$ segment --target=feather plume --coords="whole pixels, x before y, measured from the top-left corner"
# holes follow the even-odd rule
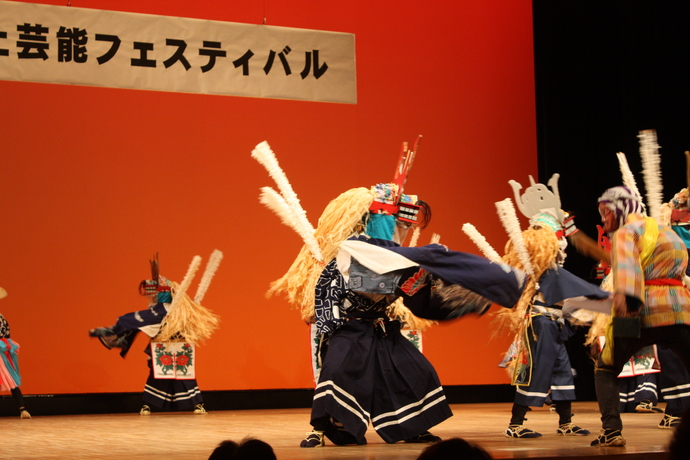
[[[619,163],[620,170],[622,175],[622,180],[624,185],[641,196],[638,189],[634,176],[630,168],[626,157],[624,153],[618,151],[617,156]]]
[[[194,302],[201,303],[205,294],[209,287],[212,279],[216,272],[223,258],[223,253],[219,250],[215,249],[212,253],[207,264],[194,298]]]
[[[340,243],[350,237],[362,233],[364,224],[362,218],[366,215],[374,197],[370,189],[361,187],[352,189],[342,193],[327,205],[318,221],[318,226],[314,235],[318,242],[325,260],[332,260],[339,251]],[[279,293],[284,293],[291,305],[300,308],[304,321],[313,322],[314,318],[315,285],[325,265],[315,259],[305,243],[288,271],[279,279],[271,283],[267,296]]]
[[[291,227],[297,231],[307,246],[314,257],[320,262],[324,259],[317,241],[314,235],[314,228],[308,220],[306,216],[306,211],[303,209],[284,172],[280,167],[274,153],[271,149],[268,143],[265,141],[256,146],[250,155],[265,167],[270,177],[276,182],[281,195],[290,211],[292,223]]]
[[[261,188],[261,192],[259,202],[274,212],[281,220],[281,222],[296,231],[298,230],[295,227],[292,213],[283,197],[271,187],[266,186]]]
[[[501,257],[487,241],[483,235],[476,229],[476,227],[469,223],[465,223],[462,228],[463,232],[472,240],[486,258],[495,263],[501,263]]]
[[[499,217],[509,237],[516,249],[520,260],[522,263],[525,271],[529,276],[534,276],[534,270],[523,239],[519,221],[516,214],[511,198],[506,198],[505,200],[495,203]]]
[[[647,198],[648,211],[650,216],[658,220],[661,216],[661,208],[663,201],[662,192],[663,188],[660,167],[660,156],[658,151],[659,147],[655,130],[644,130],[639,133],[640,154],[642,162],[644,179]]]
[[[200,266],[202,258],[198,256],[194,256],[182,281],[179,286],[175,291],[169,312],[172,312],[177,306],[179,302],[187,291],[194,277]]]
[[[412,234],[409,245],[407,246],[412,247],[416,247],[421,233],[421,228],[419,227],[415,227]]]

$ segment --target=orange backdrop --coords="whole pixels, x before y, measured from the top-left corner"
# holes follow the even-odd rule
[[[222,318],[221,328],[197,353],[197,374],[202,391],[312,387],[307,328],[281,298],[264,298],[268,284],[283,274],[302,245],[299,238],[258,202],[259,187],[273,184],[262,167],[249,156],[254,146],[265,139],[270,143],[314,225],[326,203],[346,189],[391,181],[401,142],[425,135],[406,190],[431,203],[435,217],[419,241],[426,245],[433,231],[452,249],[478,252],[461,230],[462,223],[472,222],[500,252],[506,239],[493,204],[511,195],[508,179],[524,182],[537,171],[531,1],[435,0],[403,4],[389,0],[340,2],[313,0],[215,1],[208,0],[72,0],[72,6],[258,24],[265,18],[269,25],[355,33],[359,104],[351,105],[157,92],[0,81],[3,102],[0,117],[0,284],[10,294],[0,305],[12,328],[12,338],[21,344],[20,361],[24,394],[40,394],[142,391],[146,374],[143,337],[139,337],[125,360],[87,336],[88,329],[113,323],[117,315],[146,307],[136,285],[149,276],[148,259],[158,250],[163,275],[180,282],[194,254],[206,259],[215,247],[226,255],[203,303]],[[508,344],[508,338],[492,339],[489,315],[436,326],[424,333],[424,350],[446,385],[507,383],[507,376],[496,366]],[[64,5],[66,0],[36,2]]]

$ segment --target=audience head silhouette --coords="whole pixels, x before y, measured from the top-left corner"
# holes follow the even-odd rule
[[[417,460],[454,460],[458,459],[469,460],[492,460],[492,457],[482,448],[476,445],[470,443],[460,438],[451,438],[431,445],[424,449]]]
[[[267,443],[258,439],[247,437],[239,443],[231,440],[222,441],[215,449],[210,456],[208,460],[276,460],[276,456],[271,446]]]

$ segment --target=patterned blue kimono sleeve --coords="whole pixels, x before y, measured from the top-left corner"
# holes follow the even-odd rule
[[[316,285],[315,292],[315,322],[318,332],[323,334],[335,331],[345,322],[344,315],[344,300],[347,293],[343,276],[336,267],[336,261],[334,258],[325,268],[322,272]],[[337,307],[341,317],[337,318],[333,313]]]

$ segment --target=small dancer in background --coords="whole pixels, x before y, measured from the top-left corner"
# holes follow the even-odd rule
[[[209,338],[218,325],[218,317],[200,304],[222,258],[222,252],[216,250],[212,253],[194,299],[190,298],[186,292],[201,262],[199,255],[194,257],[182,283],[177,284],[160,275],[157,253],[151,263],[152,279],[141,281],[139,291],[150,300],[148,309],[121,315],[113,326],[91,329],[88,335],[98,338],[107,349],[120,348],[120,355],[124,358],[139,331],[143,332],[152,339],[144,352],[148,355],[149,376],[145,385],[141,415],[150,415],[152,407],[162,410],[175,411],[192,410],[196,414],[206,414],[201,393],[195,377],[195,345]]]

